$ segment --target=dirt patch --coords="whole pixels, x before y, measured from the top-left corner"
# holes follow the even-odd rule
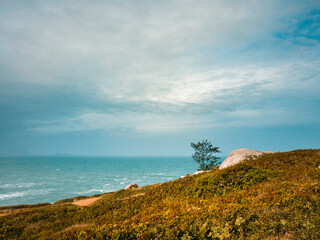
[[[98,200],[101,199],[102,196],[99,197],[89,198],[88,199],[76,200],[73,202],[71,203],[78,206],[88,206],[92,204]]]

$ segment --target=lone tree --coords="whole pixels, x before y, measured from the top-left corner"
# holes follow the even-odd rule
[[[217,160],[221,158],[213,155],[215,153],[219,153],[222,151],[218,151],[219,147],[213,147],[213,145],[207,140],[202,140],[202,142],[195,143],[191,143],[191,147],[194,148],[195,152],[196,153],[192,154],[192,158],[198,163],[199,163],[200,167],[198,170],[208,170],[213,169],[216,165],[217,167]]]

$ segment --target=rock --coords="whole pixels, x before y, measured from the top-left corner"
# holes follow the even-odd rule
[[[258,156],[264,153],[266,154],[271,153],[272,153],[271,151],[267,151],[263,152],[258,151],[249,149],[238,149],[233,151],[229,154],[229,155],[219,167],[219,169],[223,169],[234,165],[244,160],[249,156]]]
[[[199,170],[194,173],[192,174],[186,174],[185,176],[181,176],[181,178],[185,178],[184,177],[196,175],[206,172],[207,171]]]
[[[186,176],[191,176],[191,174],[186,174],[185,176],[181,176],[181,178],[188,177]]]
[[[127,185],[125,189],[126,190],[138,188],[138,185],[134,183],[130,183],[132,184]]]
[[[194,173],[190,175],[196,175],[206,172],[204,170],[201,170],[197,171]]]

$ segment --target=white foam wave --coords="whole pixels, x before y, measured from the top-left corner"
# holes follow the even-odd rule
[[[52,190],[50,189],[41,189],[39,190],[30,190],[18,192],[11,192],[3,194],[0,194],[0,200],[3,200],[17,198],[23,197],[29,195],[40,195],[49,193]]]
[[[156,176],[160,176],[164,174],[165,173],[151,173],[151,175]]]
[[[31,182],[29,183],[10,183],[2,185],[0,185],[0,188],[4,189],[7,188],[5,189],[12,188],[28,188],[33,187],[39,185],[39,184]]]
[[[11,199],[11,198],[22,197],[26,195],[26,193],[24,192],[16,192],[14,193],[0,194],[0,200]]]
[[[77,192],[76,194],[80,195],[84,195],[96,193],[103,193],[108,192],[111,190],[106,188],[101,189],[97,189],[93,188],[95,189],[91,189],[87,191]]]
[[[101,192],[101,193],[105,191],[102,189],[91,189],[87,192],[89,193],[94,192]]]

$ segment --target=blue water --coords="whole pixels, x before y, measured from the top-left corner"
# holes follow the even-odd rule
[[[174,180],[189,173],[193,173],[197,170],[198,166],[194,160],[190,157],[79,157],[52,156],[48,157],[0,157],[0,206],[48,202],[52,203],[61,199],[82,195],[91,195],[108,192],[116,191],[124,188],[131,183],[135,183],[140,186]]]

